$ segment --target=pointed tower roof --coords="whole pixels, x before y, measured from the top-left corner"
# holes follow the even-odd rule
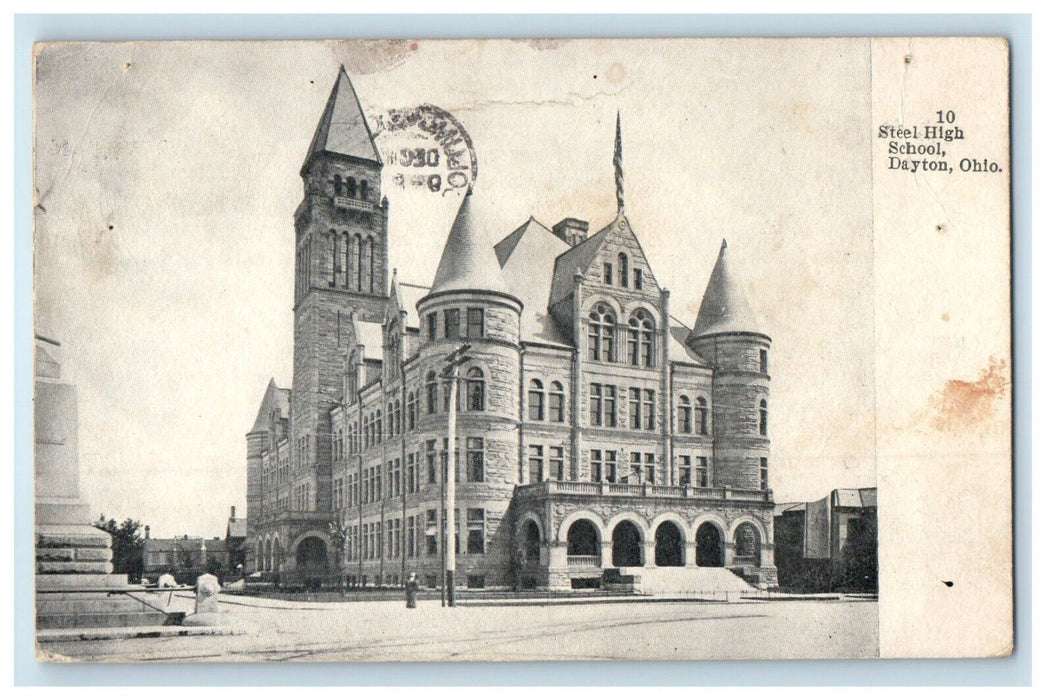
[[[276,385],[275,380],[271,378],[264,395],[256,418],[250,433],[265,432],[270,428],[272,411],[276,408],[280,408],[282,417],[289,417],[289,390],[280,388]]]
[[[475,221],[472,212],[472,192],[469,188],[463,199],[444,248],[430,294],[462,290],[481,290],[510,294],[493,247]]]
[[[729,267],[726,240],[724,240],[701,303],[699,312],[690,337],[698,337],[720,333],[747,332],[765,334],[759,328],[752,310],[742,288],[731,274]]]
[[[314,155],[320,152],[326,152],[353,157],[372,162],[381,163],[382,159],[369,129],[365,115],[353,86],[343,66],[341,66],[322,115],[319,121],[302,169],[304,171]]]

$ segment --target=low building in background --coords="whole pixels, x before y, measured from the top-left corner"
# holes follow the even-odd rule
[[[172,574],[180,584],[193,584],[197,576],[206,573],[212,573],[224,581],[235,573],[232,552],[228,546],[228,541],[218,537],[208,538],[185,535],[178,538],[151,538],[148,526],[143,551],[143,576],[155,581],[160,575],[167,573]]]
[[[877,541],[878,524],[876,488],[835,489],[828,496],[814,502],[779,504],[775,510],[775,560],[781,588],[809,592],[841,590],[877,592],[878,582]]]

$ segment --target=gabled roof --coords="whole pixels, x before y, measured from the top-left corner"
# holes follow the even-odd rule
[[[871,488],[847,489],[835,489],[832,494],[833,498],[833,505],[837,507],[851,507],[868,508],[877,506],[877,487],[869,487]]]
[[[228,539],[235,538],[245,538],[247,535],[247,518],[233,518],[228,520],[227,532],[226,536]]]
[[[445,245],[431,289],[430,294],[463,290],[484,290],[508,294],[509,290],[492,246],[474,219],[472,212],[472,193],[469,188],[463,199]]]
[[[548,310],[549,287],[544,283],[552,273],[557,256],[570,249],[568,244],[532,217],[494,247],[510,291],[522,301],[524,306],[521,318],[521,336],[523,340],[563,345],[568,344]]]
[[[731,273],[728,261],[727,240],[723,242],[705,292],[691,336],[696,337],[720,333],[741,332],[764,333],[760,329],[743,290]]]
[[[370,322],[361,320],[356,317],[352,317],[352,325],[357,345],[364,346],[364,359],[383,359],[384,333],[383,324]]]
[[[585,272],[589,267],[598,253],[607,237],[621,222],[632,232],[632,228],[624,214],[619,213],[613,221],[598,232],[567,251],[557,258],[553,275],[549,306],[554,306],[572,293],[574,288],[574,275],[579,270]]]
[[[429,293],[430,289],[426,286],[403,282],[399,282],[396,289],[396,297],[399,308],[407,312],[406,325],[409,328],[420,328],[420,321],[417,309],[417,303],[425,296]]]
[[[669,318],[670,336],[673,342],[669,346],[669,357],[671,362],[679,362],[695,364],[706,366],[706,363],[693,352],[687,345],[687,340],[692,330],[677,319],[670,315]]]
[[[279,388],[272,377],[267,387],[256,418],[250,433],[264,432],[270,429],[272,412],[276,408],[280,409],[282,418],[288,418],[291,394],[290,390]]]
[[[318,124],[302,169],[305,170],[315,153],[324,152],[353,157],[368,161],[380,163],[382,159],[376,146],[358,97],[343,66],[341,66],[322,115]]]

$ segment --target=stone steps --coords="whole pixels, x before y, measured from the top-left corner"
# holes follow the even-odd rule
[[[128,585],[127,576],[123,574],[101,573],[70,574],[66,573],[38,573],[35,577],[35,584],[37,589],[86,588],[123,588]]]
[[[164,625],[168,618],[166,614],[151,610],[147,612],[138,611],[132,612],[68,612],[37,614],[36,619],[37,629],[63,629],[104,627],[108,628]]]
[[[728,569],[721,567],[627,567],[619,569],[621,577],[638,576],[637,592],[654,595],[663,594],[750,593],[758,589],[751,585]]]
[[[74,598],[61,598],[57,595],[42,595],[36,604],[36,614],[79,613],[135,612],[148,611],[155,611],[149,605],[125,595],[111,595],[104,597],[92,597],[82,596]],[[153,606],[164,608],[168,597],[148,598],[136,594],[137,597],[145,599]]]

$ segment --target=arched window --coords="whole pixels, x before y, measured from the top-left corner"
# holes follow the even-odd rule
[[[609,362],[614,360],[614,333],[616,317],[612,308],[604,303],[599,303],[592,310],[589,317],[589,357],[594,361],[602,361]]]
[[[392,438],[394,434],[393,407],[392,402],[388,402],[386,408],[386,412],[387,434],[388,438]]]
[[[417,403],[416,394],[413,392],[409,392],[407,396],[407,431],[415,430],[417,417]]]
[[[483,371],[477,367],[473,367],[467,371],[466,390],[466,409],[469,411],[485,411],[485,382]]]
[[[768,434],[768,407],[766,399],[761,399],[759,403],[759,434],[765,436]]]
[[[361,261],[362,266],[360,291],[373,292],[373,262],[374,254],[372,237],[367,237],[363,243],[364,249]]]
[[[401,411],[401,404],[397,399],[394,404],[393,422],[393,433],[396,435],[401,434],[402,430]]]
[[[563,387],[560,382],[556,381],[551,383],[548,399],[549,401],[549,421],[560,423],[564,422],[565,402],[565,395]]]
[[[530,380],[528,392],[528,416],[529,420],[540,421],[544,421],[544,387],[541,381],[537,379]]]
[[[348,263],[349,271],[349,277],[353,277],[354,281],[349,285],[361,291],[362,287],[361,267],[362,245],[361,235],[356,233],[352,239],[351,244],[353,250],[349,250],[349,259]]]
[[[629,287],[629,260],[626,253],[623,252],[618,254],[618,267],[619,283],[621,287]]]
[[[341,253],[342,266],[343,266],[341,283],[344,288],[348,288],[350,283],[351,265],[352,261],[350,247],[350,239],[347,231],[343,231],[341,238],[341,242],[342,248]]]
[[[694,418],[695,426],[695,432],[700,435],[708,435],[708,408],[706,399],[703,397],[697,397],[695,405],[695,414]]]
[[[629,360],[634,366],[653,367],[654,361],[655,324],[651,314],[644,309],[637,309],[631,316],[629,320],[628,338]]]
[[[345,182],[346,188],[346,196],[352,198],[356,198],[356,184],[354,179],[350,177],[347,177]]]
[[[363,179],[360,181],[359,194],[359,198],[363,200],[369,200],[369,186],[367,181]]]
[[[383,412],[378,408],[374,414],[374,421],[376,442],[380,442],[383,438]]]
[[[692,429],[692,408],[690,400],[687,396],[679,396],[677,418],[677,428],[679,433],[691,433]]]
[[[433,414],[438,412],[438,402],[439,398],[435,372],[432,371],[427,373],[426,382],[426,409],[428,414]]]
[[[338,277],[340,273],[340,269],[341,263],[339,253],[339,241],[335,231],[330,231],[332,252],[331,269],[331,277],[330,286],[335,286]]]
[[[334,192],[337,197],[343,196],[343,184],[340,175],[334,175]]]

